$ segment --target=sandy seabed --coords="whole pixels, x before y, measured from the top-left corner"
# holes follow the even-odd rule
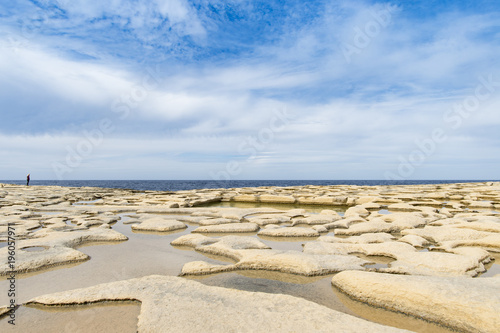
[[[295,332],[389,332],[404,331],[429,332],[499,332],[500,326],[500,182],[397,186],[315,186],[208,189],[172,192],[135,191],[118,189],[27,186],[0,184],[0,291],[0,331],[5,332]],[[17,306],[15,312],[8,309],[11,302]]]

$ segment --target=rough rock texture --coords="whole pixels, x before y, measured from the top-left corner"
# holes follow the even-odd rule
[[[319,236],[319,232],[315,230],[310,228],[294,227],[287,227],[283,228],[267,228],[259,231],[258,235],[264,236],[277,237],[315,237]]]
[[[163,232],[179,230],[187,228],[185,224],[179,221],[170,219],[156,218],[151,218],[145,220],[139,224],[135,224],[131,226],[132,230],[143,231],[154,231]]]
[[[175,277],[153,276],[98,285],[92,287],[68,291],[34,298],[29,303],[52,305],[79,304],[113,300],[137,300],[141,302],[141,310],[138,323],[138,332],[256,332],[264,329],[271,332],[331,332],[332,328],[344,332],[404,332],[402,330],[373,323],[339,312],[306,300],[286,295],[242,291],[208,286],[197,282]],[[304,316],[304,313],[315,314],[310,316]]]
[[[293,225],[302,224],[314,225],[332,223],[341,219],[342,218],[341,216],[334,212],[335,213],[323,214],[313,215],[303,218],[298,218],[293,221]]]
[[[334,243],[374,243],[382,243],[392,241],[395,237],[387,233],[368,233],[358,236],[353,236],[345,238],[341,238],[329,236],[322,236],[318,238],[318,241]]]
[[[4,306],[5,307],[0,307],[0,318],[5,314],[9,312],[11,310],[8,307]]]
[[[414,247],[406,243],[394,241],[390,242],[365,244],[361,243],[332,242],[319,241],[306,243],[304,247],[304,253],[319,255],[345,255],[361,253],[368,256],[385,256],[397,260],[390,263],[390,267],[377,269],[378,271],[402,274],[427,275],[449,276],[466,275],[474,276],[484,271],[484,267],[483,263],[489,262],[490,256],[486,251],[479,249],[473,252],[441,253],[443,252],[417,252]]]
[[[364,269],[363,265],[369,262],[358,258],[354,256],[342,255],[323,255],[309,254],[297,251],[287,251],[273,250],[263,243],[252,237],[225,236],[214,242],[215,239],[198,237],[195,238],[183,236],[173,242],[174,245],[195,246],[196,251],[213,255],[222,256],[235,261],[235,265],[213,265],[206,263],[186,264],[183,270],[183,274],[197,275],[201,275],[213,272],[240,270],[263,270],[308,276],[324,275],[349,269]]]
[[[410,276],[352,271],[344,271],[333,277],[332,284],[339,289],[353,298],[366,303],[438,323],[461,331],[474,332],[497,332],[500,325],[500,318],[498,314],[500,307],[500,277],[476,279],[466,278],[423,276]]]
[[[228,224],[222,224],[199,227],[192,231],[194,233],[236,233],[255,232],[259,230],[259,226],[255,223],[232,223]]]
[[[73,248],[89,243],[96,242],[111,242],[124,241],[129,238],[115,231],[104,228],[93,228],[95,229],[69,232],[46,230],[38,235],[38,238],[23,240],[17,242],[16,261],[15,265],[17,273],[34,271],[53,266],[75,262],[88,260],[90,258],[85,254]],[[0,275],[5,275],[11,270],[8,264],[8,248],[4,247],[0,249]],[[29,251],[21,249],[30,247],[43,247],[42,251]]]
[[[397,241],[404,242],[413,246],[414,247],[423,247],[430,244],[431,243],[424,238],[416,235],[407,235],[402,237]]]
[[[183,274],[206,274],[244,270],[269,270],[309,276],[327,274],[344,270],[372,270],[402,274],[446,277],[459,275],[464,281],[488,268],[491,275],[499,264],[484,266],[493,257],[492,252],[500,252],[500,183],[496,182],[479,183],[388,186],[309,186],[208,189],[169,192],[92,188],[69,188],[54,186],[23,186],[0,184],[0,243],[7,240],[10,224],[15,227],[19,268],[23,270],[42,269],[48,266],[89,259],[75,248],[84,243],[123,241],[127,237],[113,232],[114,224],[123,216],[131,216],[129,221],[134,228],[154,223],[146,221],[161,214],[160,220],[176,220],[179,227],[184,224],[200,226],[199,230],[223,230],[236,235],[219,238],[190,233],[172,242],[173,246],[190,247],[214,260],[234,261],[230,264],[215,264],[199,261],[199,256],[183,266]],[[298,245],[278,241],[298,241],[291,239],[266,239],[263,234],[270,233],[294,234],[296,225],[308,224],[307,232],[328,234],[305,244],[304,251],[285,251],[286,247]],[[256,235],[246,238],[235,234],[247,227],[264,229],[261,240]],[[207,204],[223,201],[237,207],[201,207]],[[238,208],[238,202],[257,203],[256,208]],[[362,266],[370,262],[357,257],[383,261],[374,267]],[[40,246],[39,251],[30,251],[29,246]],[[386,259],[363,257],[384,255]],[[0,254],[5,259],[5,249],[1,249]],[[120,223],[117,228],[131,227]],[[342,216],[334,210],[346,212]],[[132,234],[137,237],[151,236]],[[320,204],[325,207],[308,206]]]

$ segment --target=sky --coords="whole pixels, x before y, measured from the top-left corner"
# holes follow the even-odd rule
[[[180,179],[227,180],[250,179],[375,179],[404,180],[422,179],[489,180],[500,179],[500,3],[496,1],[354,1],[140,0],[85,1],[81,0],[16,0],[0,3],[0,180],[24,179],[29,172],[33,179]]]

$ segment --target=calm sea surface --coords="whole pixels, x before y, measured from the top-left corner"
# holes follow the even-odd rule
[[[471,182],[485,182],[485,180],[406,180],[402,181],[394,180],[295,180],[235,180],[225,181],[203,180],[32,180],[29,185],[51,185],[71,187],[80,187],[84,186],[89,187],[117,188],[138,190],[173,191],[212,188],[233,188],[248,187],[271,186],[278,186],[282,187],[287,186],[320,185],[355,185],[364,186],[387,185],[407,185],[430,184],[458,183]],[[0,183],[26,185],[26,180],[0,180]]]

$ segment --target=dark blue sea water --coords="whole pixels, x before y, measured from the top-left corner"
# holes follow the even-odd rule
[[[470,182],[485,182],[485,180],[406,180],[402,181],[396,180],[235,180],[225,181],[203,180],[31,180],[30,185],[51,185],[71,187],[80,187],[84,186],[91,187],[130,189],[136,190],[173,191],[212,188],[233,188],[248,187],[271,186],[282,186],[323,185],[355,185],[364,186],[387,185],[406,185],[429,184],[459,183]],[[0,180],[1,183],[25,185],[27,181]]]

